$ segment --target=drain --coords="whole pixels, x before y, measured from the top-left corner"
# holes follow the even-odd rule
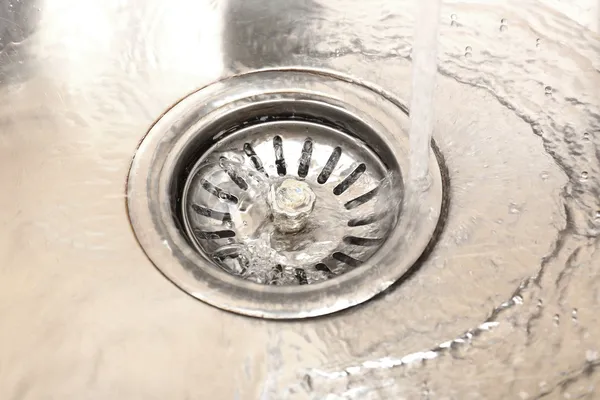
[[[302,116],[286,116],[290,103],[285,102],[269,104],[269,116],[258,123],[244,127],[223,138],[203,155],[191,170],[182,193],[182,216],[187,235],[194,247],[228,272],[257,283],[278,285],[310,284],[333,278],[355,268],[377,251],[397,217],[402,197],[402,187],[391,185],[400,169],[397,164],[387,167],[363,141],[328,125],[325,117],[333,110],[320,105],[319,122],[303,120]],[[246,109],[243,113],[235,116],[243,121],[263,111]],[[362,224],[350,223],[362,219]],[[393,155],[388,148],[388,158]]]
[[[271,70],[241,75],[209,86],[187,97],[166,113],[152,128],[141,144],[134,158],[128,184],[128,206],[132,225],[141,245],[155,265],[172,281],[191,295],[219,307],[244,314],[274,318],[304,317],[325,314],[362,302],[384,289],[405,273],[426,247],[436,226],[442,200],[442,184],[435,156],[431,156],[432,185],[419,199],[428,217],[421,219],[419,213],[407,212],[403,174],[408,167],[407,115],[388,96],[346,78],[319,71]]]

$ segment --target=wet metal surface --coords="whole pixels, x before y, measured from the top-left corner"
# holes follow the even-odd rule
[[[71,398],[188,399],[386,399],[411,398],[470,399],[598,398],[600,389],[599,245],[600,225],[600,47],[597,3],[481,1],[449,2],[442,7],[435,139],[445,159],[450,180],[450,203],[445,228],[433,250],[414,273],[376,299],[345,312],[300,322],[273,322],[234,315],[199,302],[174,287],[152,265],[134,239],[125,208],[125,183],[132,156],[150,126],[164,111],[187,94],[218,79],[258,68],[299,65],[332,69],[378,85],[401,99],[410,99],[410,49],[414,15],[413,2],[376,0],[366,4],[344,0],[261,1],[257,0],[148,2],[51,0],[0,2],[0,363],[0,398],[5,399]]]

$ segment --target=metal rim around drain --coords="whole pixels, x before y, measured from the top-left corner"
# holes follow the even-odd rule
[[[333,73],[319,70],[279,69],[259,71],[237,76],[212,84],[184,98],[158,120],[141,143],[133,159],[127,186],[127,206],[133,228],[140,245],[157,268],[174,283],[190,295],[220,308],[247,315],[270,318],[301,318],[326,314],[364,302],[391,285],[411,267],[429,244],[440,216],[443,192],[440,170],[434,153],[430,158],[431,185],[427,191],[415,195],[402,179],[408,170],[408,116],[395,100],[382,91]],[[296,283],[278,284],[261,278],[253,282],[217,265],[211,252],[217,244],[226,249],[242,236],[241,221],[231,223],[231,213],[221,207],[252,191],[247,186],[252,177],[235,177],[225,162],[229,157],[248,166],[252,172],[299,182],[314,188],[327,187],[327,196],[347,204],[370,192],[376,193],[387,171],[399,207],[381,207],[390,222],[383,237],[369,238],[353,235],[351,218],[344,222],[348,228],[337,240],[352,251],[365,248],[363,264],[354,263],[350,255],[332,248],[327,262],[317,262],[313,267],[325,274],[309,283],[301,272]],[[333,165],[336,176],[328,185],[321,175],[331,158],[335,157],[344,147],[348,156],[344,167]],[[366,207],[370,198],[357,204]],[[331,268],[332,259],[338,264]]]

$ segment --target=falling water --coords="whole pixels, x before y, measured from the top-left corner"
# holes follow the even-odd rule
[[[428,164],[434,117],[433,106],[433,101],[437,63],[438,21],[440,13],[440,0],[423,0],[418,2],[419,6],[419,13],[416,20],[412,53],[412,94],[410,112],[410,145],[411,149],[410,160],[410,177],[413,182],[422,182],[426,184],[428,175]]]

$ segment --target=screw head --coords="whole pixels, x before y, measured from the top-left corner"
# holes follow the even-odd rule
[[[292,233],[301,230],[305,225],[315,205],[316,196],[308,184],[305,182],[294,179],[286,179],[278,184],[272,185],[269,192],[268,201],[272,211],[275,225],[281,232]]]

